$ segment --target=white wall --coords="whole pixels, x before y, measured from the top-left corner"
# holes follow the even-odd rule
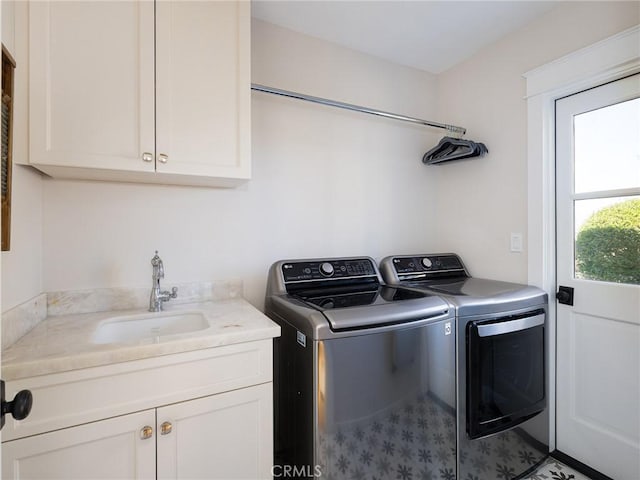
[[[253,178],[246,186],[230,190],[43,180],[43,287],[44,291],[116,286],[145,286],[150,284],[151,268],[149,262],[156,248],[164,260],[166,275],[164,284],[241,277],[245,282],[245,296],[259,307],[262,303],[269,264],[281,258],[345,255],[370,255],[378,258],[391,253],[433,248],[435,216],[433,207],[436,189],[433,172],[421,163],[422,154],[437,140],[437,134],[422,127],[253,92],[252,100]],[[435,116],[435,78],[430,74],[392,64],[257,21],[253,24],[252,63],[254,82],[428,118]]]
[[[148,284],[152,252],[158,248],[166,263],[166,284],[237,277],[244,279],[246,296],[257,305],[261,305],[267,268],[277,258],[368,254],[374,256],[422,251],[459,251],[475,275],[526,282],[526,254],[509,253],[509,232],[519,232],[526,238],[526,109],[522,72],[638,23],[638,3],[570,2],[438,77],[399,66],[257,21],[253,24],[253,81],[468,127],[468,137],[486,142],[491,152],[486,158],[427,168],[419,162],[423,153],[438,141],[439,131],[253,92],[253,180],[239,189],[225,190],[45,180],[24,166],[14,166],[12,250],[2,255],[2,307],[4,311],[44,291]],[[26,53],[20,35],[26,35],[25,4],[15,3],[18,68],[15,159],[26,158]]]
[[[27,86],[28,76],[26,43],[27,29],[16,27],[26,22],[26,2],[8,2],[2,1],[2,40],[16,61],[14,84],[14,130],[12,184],[11,248],[9,252],[2,252],[2,312],[42,293],[42,187],[41,176],[29,167],[17,164],[28,162],[27,101]]]
[[[527,125],[524,72],[640,23],[640,2],[566,2],[532,23],[483,50],[467,61],[438,76],[438,119],[468,127],[467,137],[485,142],[491,152],[486,157],[440,166],[437,177],[438,196],[438,249],[459,251],[473,275],[522,282],[527,282],[527,244],[523,253],[510,253],[509,238],[511,232],[521,233],[526,240],[527,215]]]

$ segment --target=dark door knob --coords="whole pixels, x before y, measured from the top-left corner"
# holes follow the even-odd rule
[[[5,388],[4,381],[1,381],[0,392],[0,428],[4,425],[5,419],[5,414],[9,413],[17,420],[23,420],[28,416],[31,410],[33,402],[33,396],[30,390],[23,390],[17,393],[12,401],[5,401]]]
[[[559,285],[559,289],[556,295],[556,299],[557,299],[559,303],[573,306],[574,302],[574,290],[572,287],[560,286]]]

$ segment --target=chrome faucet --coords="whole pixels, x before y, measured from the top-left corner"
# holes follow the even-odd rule
[[[173,287],[171,292],[167,291],[162,291],[160,285],[160,281],[164,276],[164,269],[162,260],[158,255],[158,251],[155,251],[155,256],[150,260],[153,267],[152,282],[152,287],[150,296],[149,309],[150,312],[158,312],[163,310],[163,302],[177,297],[177,287]]]

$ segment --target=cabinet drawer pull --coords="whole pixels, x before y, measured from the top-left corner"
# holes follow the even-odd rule
[[[148,152],[144,152],[142,155],[142,157],[143,161],[148,162],[152,162],[153,160],[153,154]]]
[[[158,155],[158,159],[162,164],[167,163],[168,159],[168,155],[164,154],[160,154]]]
[[[144,440],[147,439],[151,438],[153,435],[153,428],[150,426],[145,426],[141,429],[140,434],[140,438]]]
[[[172,425],[171,423],[167,421],[168,422],[163,422],[161,425],[161,435],[166,435],[172,432]]]

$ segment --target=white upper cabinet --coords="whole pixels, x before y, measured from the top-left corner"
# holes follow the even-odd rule
[[[197,175],[231,177],[238,176],[249,177],[250,138],[246,135],[250,130],[250,2],[171,2],[159,1],[156,11],[157,127],[157,150],[159,157],[156,166],[158,172]]]
[[[65,2],[51,1],[30,3],[30,164],[55,177],[193,185],[232,186],[250,179],[250,2],[147,1],[131,2]]]
[[[143,171],[154,171],[153,162],[143,162],[141,156],[144,151],[154,152],[154,8],[152,2],[32,2],[30,6],[30,162],[36,165]]]

